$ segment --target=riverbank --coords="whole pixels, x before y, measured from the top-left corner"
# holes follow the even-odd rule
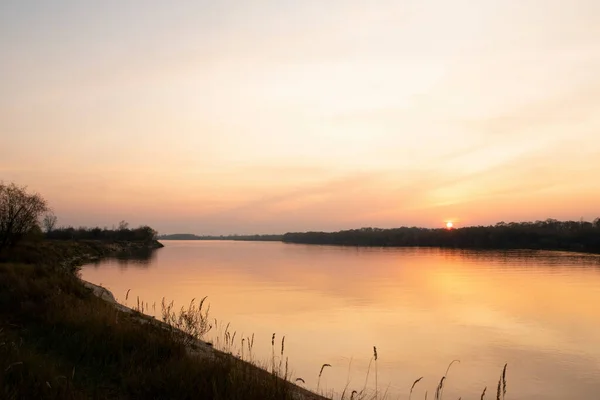
[[[2,398],[71,399],[167,399],[209,398],[217,399],[323,399],[278,376],[228,354],[215,350],[209,345],[196,339],[190,340],[170,326],[118,304],[107,290],[82,281],[75,275],[78,266],[129,251],[159,247],[160,243],[43,241],[23,245],[0,263],[0,393]]]
[[[62,266],[68,270],[72,270],[81,265],[95,262],[108,257],[124,258],[131,257],[136,257],[142,254],[150,254],[155,250],[165,247],[161,243],[155,240],[134,242],[130,241],[115,241],[81,240],[76,241],[62,240],[41,240],[21,243],[10,252],[0,255],[0,262],[5,262],[28,264],[53,267]]]

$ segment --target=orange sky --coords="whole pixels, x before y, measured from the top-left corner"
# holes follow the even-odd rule
[[[163,233],[190,232],[204,234],[257,233],[404,225],[440,226],[450,218],[460,225],[547,218],[590,219],[598,216],[600,167],[600,3],[594,0],[454,1],[347,0],[317,1],[180,1],[175,5],[157,1],[108,1],[90,4],[69,0],[49,2],[6,1],[0,4],[0,180],[27,185],[46,196],[63,224],[109,226],[124,218],[134,225],[148,223]]]

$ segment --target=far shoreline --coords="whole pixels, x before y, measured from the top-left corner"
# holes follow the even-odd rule
[[[480,226],[455,227],[451,222],[446,222],[446,228],[401,227],[384,229],[371,227],[330,232],[315,231],[301,232],[289,232],[282,235],[277,234],[233,235],[200,235],[185,233],[159,235],[156,239],[165,241],[174,240],[197,241],[217,240],[224,241],[274,241],[293,244],[328,245],[355,247],[378,247],[382,248],[395,247],[442,248],[473,250],[533,250],[562,251],[572,253],[600,254],[600,217],[592,221],[560,221],[553,219],[531,222],[499,222],[494,225]]]

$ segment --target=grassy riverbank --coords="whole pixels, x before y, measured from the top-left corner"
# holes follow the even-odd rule
[[[130,243],[102,242],[41,241],[22,245],[0,262],[0,399],[265,399],[318,398],[287,381],[232,356],[214,351],[212,357],[201,357],[190,352],[185,343],[174,339],[173,335],[160,324],[152,323],[137,312],[125,312],[93,295],[74,274],[76,265],[141,247]]]

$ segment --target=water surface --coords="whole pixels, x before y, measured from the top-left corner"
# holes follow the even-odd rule
[[[209,297],[211,316],[217,318],[219,328],[212,331],[206,338],[221,344],[225,323],[229,322],[238,344],[232,352],[239,353],[241,339],[255,334],[254,358],[270,366],[272,357],[271,336],[276,333],[276,365],[279,364],[280,340],[285,335],[285,353],[294,376],[304,378],[307,388],[316,389],[320,366],[327,362],[333,366],[325,370],[320,382],[320,390],[341,393],[348,384],[348,391],[364,389],[374,344],[378,351],[377,365],[371,364],[367,387],[374,391],[376,368],[379,392],[388,392],[388,398],[406,399],[413,381],[423,375],[411,398],[423,399],[427,390],[431,399],[439,380],[452,360],[459,359],[449,372],[443,398],[479,398],[484,387],[488,387],[488,398],[495,398],[497,382],[503,366],[507,362],[508,398],[533,400],[594,399],[600,397],[600,256],[569,253],[525,251],[476,251],[404,248],[363,248],[285,244],[277,242],[165,241],[165,246],[144,262],[109,260],[82,268],[82,278],[109,288],[121,302],[130,288],[128,303],[132,307],[138,300],[159,305],[163,297],[185,306],[193,298]]]

